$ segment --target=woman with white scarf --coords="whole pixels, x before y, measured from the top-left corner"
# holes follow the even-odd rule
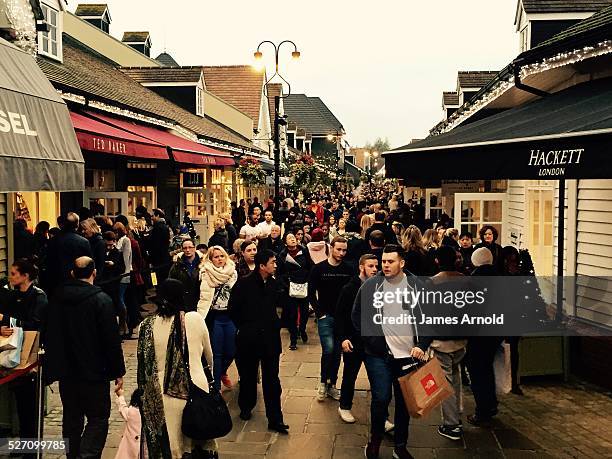
[[[226,387],[231,387],[231,382],[226,374],[227,369],[233,360],[235,353],[235,342],[236,328],[229,315],[227,306],[231,289],[237,279],[236,265],[229,257],[225,249],[219,246],[213,246],[209,248],[200,272],[201,278],[200,298],[197,308],[201,315],[205,318],[212,336],[211,342],[213,353],[213,367],[214,385],[219,390],[222,381]]]

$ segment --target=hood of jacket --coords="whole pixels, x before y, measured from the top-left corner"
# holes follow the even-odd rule
[[[66,282],[55,292],[55,300],[63,305],[67,307],[76,307],[78,306],[88,299],[102,292],[101,288],[95,285],[92,285],[84,281],[72,279]]]

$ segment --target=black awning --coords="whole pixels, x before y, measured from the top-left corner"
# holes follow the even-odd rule
[[[56,191],[81,191],[84,186],[84,162],[66,105],[37,65],[35,59],[3,39],[0,39],[0,192],[49,190]]]
[[[612,178],[612,79],[602,79],[581,84],[530,103],[457,128],[449,132],[407,145],[384,154],[387,177],[409,179],[539,179]]]

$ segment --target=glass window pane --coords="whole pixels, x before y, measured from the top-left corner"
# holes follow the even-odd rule
[[[43,36],[42,44],[43,46],[43,51],[45,52],[49,52],[49,41],[47,37],[45,36]]]
[[[502,201],[498,200],[494,201],[484,201],[483,204],[484,212],[484,216],[483,221],[488,222],[502,222]]]
[[[477,222],[481,219],[480,215],[481,215],[480,211],[481,201],[477,200],[473,200],[471,201],[461,201],[461,220],[467,222]]]
[[[537,222],[532,225],[532,238],[531,245],[534,246],[538,246],[540,243],[540,236],[539,238],[540,232],[540,226]]]
[[[548,246],[552,246],[553,244],[553,227],[552,223],[545,223],[544,226],[544,245]]]
[[[544,204],[544,221],[547,222],[552,222],[553,220],[553,207],[552,200],[545,199]]]
[[[58,52],[57,48],[57,44],[56,42],[52,42],[51,50],[51,54],[54,54],[52,55],[57,56]]]
[[[57,41],[57,29],[54,27],[52,27],[50,31],[51,38],[53,41]]]
[[[57,12],[53,10],[50,10],[50,21],[51,25],[56,26],[57,24]]]

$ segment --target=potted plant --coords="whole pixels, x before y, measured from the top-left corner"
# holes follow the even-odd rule
[[[244,158],[240,160],[237,170],[238,175],[242,180],[246,186],[251,187],[265,184],[266,180],[266,174],[258,160],[254,158]]]

